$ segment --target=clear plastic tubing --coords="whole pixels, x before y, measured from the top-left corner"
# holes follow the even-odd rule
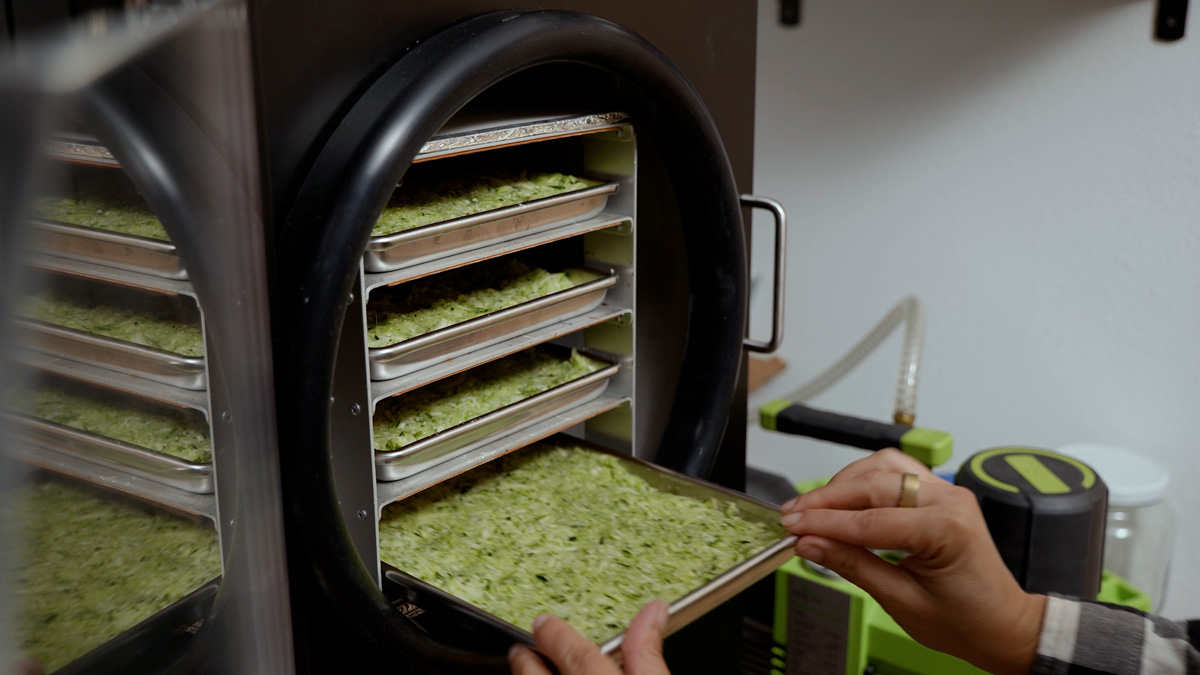
[[[850,372],[878,347],[899,325],[904,324],[905,328],[895,406],[895,420],[899,422],[911,424],[915,417],[918,382],[925,330],[925,312],[921,302],[916,296],[908,296],[895,305],[890,312],[838,361],[824,371],[801,386],[785,398],[797,402],[806,402],[827,389]]]

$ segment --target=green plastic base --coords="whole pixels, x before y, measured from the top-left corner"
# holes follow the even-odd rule
[[[987,675],[984,671],[950,655],[927,648],[916,642],[865,592],[843,579],[825,575],[800,558],[794,558],[776,572],[776,597],[773,636],[777,645],[773,660],[782,662],[788,658],[807,659],[810,672],[841,673],[847,675],[861,675],[869,665],[877,675]],[[1116,575],[1105,571],[1098,600],[1149,611],[1151,598]],[[789,619],[801,624],[796,633],[789,632]],[[835,664],[844,664],[844,671],[835,670]],[[781,662],[777,667],[780,672],[786,671]]]
[[[869,665],[880,675],[987,675],[984,672],[957,658],[927,648],[912,640],[872,598],[859,588],[842,579],[829,577],[815,570],[806,561],[796,558],[784,565],[776,574],[776,598],[774,640],[788,651],[787,658],[809,659],[811,672],[834,672],[835,663],[844,665],[844,675],[861,675]],[[800,635],[789,635],[789,619],[805,622]],[[838,600],[839,594],[845,598],[844,604]]]
[[[1106,570],[1102,572],[1101,587],[1097,597],[1097,601],[1126,606],[1148,613],[1152,611],[1152,598],[1144,592],[1116,574]]]

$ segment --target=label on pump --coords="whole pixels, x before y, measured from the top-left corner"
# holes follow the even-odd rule
[[[847,594],[796,575],[789,577],[787,628],[787,675],[825,675],[845,672],[851,631],[851,597]]]

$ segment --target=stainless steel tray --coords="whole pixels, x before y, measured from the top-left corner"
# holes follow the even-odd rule
[[[53,374],[70,380],[99,385],[105,388],[132,394],[140,398],[195,410],[207,417],[209,406],[207,391],[189,390],[152,381],[142,377],[117,372],[107,368],[102,368],[71,359],[54,356],[26,348],[13,350],[10,354],[14,362],[47,373]]]
[[[619,366],[615,364],[488,413],[394,450],[375,452],[376,475],[378,481],[393,481],[402,479],[466,453],[479,446],[543,420],[567,409],[595,399],[603,393],[609,382],[619,371]]]
[[[576,111],[547,117],[547,110],[540,109],[536,114],[507,117],[498,119],[488,114],[474,115],[461,111],[421,148],[413,163],[427,161],[443,157],[457,155],[544,140],[595,133],[617,128],[628,119],[627,113],[617,112],[579,115]]]
[[[619,183],[611,182],[605,184],[424,226],[396,233],[371,238],[364,254],[365,271],[372,273],[386,272],[422,262],[429,259],[517,237],[527,233],[594,217],[605,208],[609,196],[617,191]]]
[[[132,474],[124,468],[116,469],[17,439],[14,434],[10,433],[4,452],[16,459],[56,475],[64,476],[154,504],[164,506],[181,513],[205,517],[211,521],[216,522],[216,499],[213,493],[200,494],[189,492]]]
[[[108,149],[97,140],[91,137],[72,134],[63,134],[51,140],[46,151],[47,156],[60,160],[74,163],[111,168],[119,168],[120,164]]]
[[[19,413],[5,413],[17,438],[37,447],[42,447],[113,469],[117,469],[150,480],[196,494],[214,493],[213,468],[212,462],[191,462],[141,447]]]
[[[424,144],[414,161],[427,161],[441,157],[555,138],[601,132],[618,126],[628,120],[628,114],[620,112],[581,114],[564,110],[562,115],[547,118],[544,110],[539,110],[537,114],[498,119],[456,116],[432,138]],[[119,163],[109,150],[92,137],[72,134],[60,134],[48,144],[47,155],[60,160],[106,167],[120,167]]]
[[[14,322],[30,334],[26,346],[34,350],[98,367],[145,378],[157,382],[195,391],[206,390],[205,361],[203,357],[192,357],[59,326],[31,319],[19,319]]]
[[[405,612],[419,625],[435,625],[460,628],[464,633],[477,633],[482,641],[502,642],[496,635],[532,646],[533,638],[531,633],[406,573],[384,564],[385,589],[394,601],[405,601],[423,612]],[[706,584],[670,602],[668,623],[665,634],[671,634],[713,609],[776,569],[794,555],[795,535],[788,534],[727,570]],[[703,500],[714,499],[735,506],[743,517],[760,522],[778,524],[779,508],[752,497],[581,441],[570,437],[568,441],[593,451],[615,456],[624,461],[630,470],[658,489]],[[624,637],[622,632],[599,645],[602,653],[618,656]]]
[[[375,514],[379,516],[387,505],[414,495],[421,491],[473,469],[492,460],[585,422],[599,415],[629,403],[630,399],[615,397],[610,391],[592,400],[581,403],[505,436],[486,442],[468,453],[459,454],[424,471],[404,479],[376,484],[377,509]]]
[[[612,271],[603,272],[591,270],[605,276],[552,294],[477,317],[388,346],[368,349],[371,379],[377,381],[394,379],[451,358],[459,354],[490,346],[525,331],[532,330],[593,310],[603,302],[608,289],[618,284],[618,275]]]
[[[34,219],[29,222],[33,229],[32,246],[41,251],[66,258],[138,272],[168,279],[187,280],[188,276],[179,257],[175,246],[170,242],[42,219]]]
[[[56,255],[50,255],[31,249],[23,258],[23,262],[32,267],[81,279],[86,279],[140,290],[153,293],[190,297],[194,299],[196,295],[195,290],[190,281],[170,279],[101,264],[69,259]]]

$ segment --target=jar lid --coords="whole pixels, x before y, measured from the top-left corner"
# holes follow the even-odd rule
[[[1096,443],[1077,443],[1058,447],[1059,452],[1077,458],[1090,466],[1098,473],[1109,489],[1109,505],[1117,507],[1133,507],[1144,506],[1160,502],[1164,498],[1169,481],[1169,474],[1162,465],[1151,459],[1119,446]]]

